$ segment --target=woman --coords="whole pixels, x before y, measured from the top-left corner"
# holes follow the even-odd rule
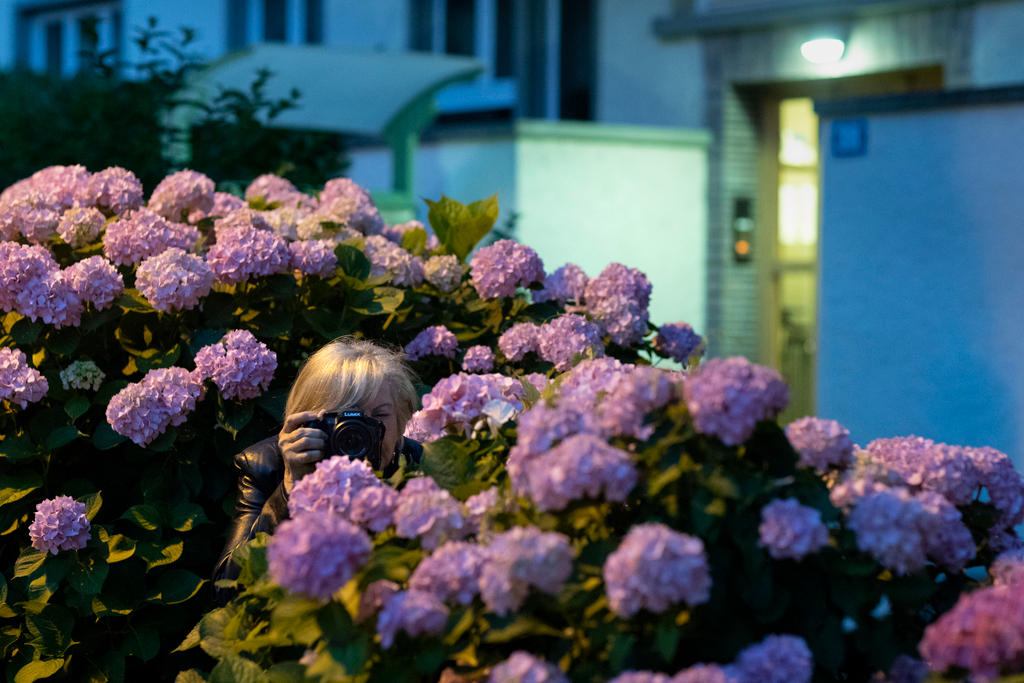
[[[237,578],[239,568],[230,561],[235,549],[261,532],[271,533],[288,515],[287,501],[295,482],[314,470],[316,463],[329,455],[329,439],[324,430],[309,423],[324,419],[325,414],[355,409],[383,424],[380,453],[370,455],[369,461],[379,463],[385,477],[395,472],[403,459],[409,464],[417,464],[423,451],[419,443],[401,436],[418,403],[412,372],[405,362],[403,354],[365,340],[343,337],[324,346],[306,360],[293,383],[286,403],[284,424],[279,434],[252,445],[235,456],[235,462],[240,472],[238,501],[224,550],[214,572],[214,580]],[[234,591],[217,589],[217,597],[223,603]]]

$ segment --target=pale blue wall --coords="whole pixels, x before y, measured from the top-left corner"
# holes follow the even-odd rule
[[[937,109],[868,116],[868,153],[862,157],[835,159],[828,152],[832,121],[822,121],[823,183],[818,387],[820,416],[842,421],[861,445],[874,438],[912,434],[963,445],[990,445],[1007,452],[1020,464],[1024,463],[1024,251],[1024,157],[1016,152],[1024,146],[1024,104],[965,108]]]

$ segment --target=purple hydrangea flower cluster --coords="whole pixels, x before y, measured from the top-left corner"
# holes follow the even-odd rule
[[[395,582],[384,579],[371,582],[361,593],[357,611],[356,621],[361,622],[376,614],[395,596],[401,591],[401,587]]]
[[[273,579],[286,590],[323,600],[328,599],[348,582],[369,558],[372,544],[366,532],[339,516],[328,514],[308,514],[287,520],[278,526],[270,540],[267,550],[268,569]]]
[[[42,244],[54,237],[61,217],[65,210],[77,205],[83,206],[89,204],[87,187],[90,175],[83,166],[52,166],[43,169],[5,189],[0,195],[0,238],[7,240],[16,240],[19,234],[31,243]]]
[[[470,261],[471,281],[479,296],[484,299],[514,296],[518,287],[525,287],[535,282],[543,281],[544,277],[543,263],[534,250],[509,239],[501,239],[493,244],[479,249]]]
[[[407,425],[406,436],[418,440],[432,441],[442,437],[449,431],[468,436],[478,420],[489,407],[495,407],[496,402],[508,404],[516,411],[521,410],[525,392],[521,383],[512,378],[498,374],[478,374],[457,373],[439,381],[430,392],[422,398],[422,409],[414,414]]]
[[[54,271],[39,281],[32,282],[28,289],[17,293],[18,311],[33,320],[38,317],[44,322],[58,328],[66,326],[77,326],[80,322],[84,307],[81,299],[77,296],[71,283],[63,271]]]
[[[539,351],[540,337],[540,326],[530,322],[521,322],[513,325],[500,336],[498,342],[498,347],[509,361],[518,361],[523,359],[527,353]]]
[[[369,530],[378,533],[382,532],[394,522],[394,513],[397,506],[399,495],[397,491],[388,486],[381,485],[365,488],[358,493],[352,501],[351,520]]]
[[[527,652],[521,650],[513,652],[509,658],[494,666],[488,679],[488,683],[569,683],[568,677],[555,665],[547,662]]]
[[[213,206],[215,186],[214,181],[199,172],[186,169],[171,174],[162,179],[150,196],[148,206],[152,211],[169,220],[177,222],[184,222],[185,218],[194,211],[208,213]]]
[[[609,501],[622,502],[637,483],[638,473],[629,453],[610,445],[603,439],[591,434],[576,434],[560,442],[557,446],[525,462],[520,462],[521,451],[516,452],[517,459],[514,468],[511,454],[508,467],[518,472],[513,484],[517,493],[528,496],[540,510],[561,510],[572,501],[586,497],[596,498],[602,495]]]
[[[64,389],[67,390],[71,389],[93,391],[98,391],[106,375],[93,361],[88,360],[74,361],[61,371],[59,375]]]
[[[291,265],[293,269],[297,270],[307,275],[312,275],[322,278],[328,278],[336,274],[338,261],[333,242],[326,240],[309,240],[289,243]]]
[[[0,243],[0,309],[7,311],[16,311],[33,320],[40,319],[44,322],[59,327],[78,324],[83,310],[83,305],[65,274],[60,269],[50,252],[40,245],[24,245],[6,241]]]
[[[571,574],[574,552],[566,536],[555,532],[542,532],[538,527],[515,527],[493,537],[485,552],[485,562],[479,579],[480,595],[488,609],[501,616],[518,610],[527,596],[531,587],[550,595],[558,594]]]
[[[981,485],[986,489],[990,503],[1001,512],[1001,516],[995,527],[994,531],[1006,528],[1011,528],[1024,522],[1024,479],[1014,466],[1012,461],[1006,454],[991,447],[965,448],[966,453],[974,465]]]
[[[157,311],[189,310],[197,306],[202,298],[210,292],[214,278],[213,273],[203,259],[177,248],[170,248],[158,255],[147,258],[138,266],[136,274],[136,287]]]
[[[422,330],[404,349],[411,360],[416,360],[433,355],[454,358],[458,343],[456,336],[443,325],[435,325]]]
[[[377,617],[377,631],[381,639],[381,645],[385,650],[391,647],[398,632],[403,630],[409,637],[416,637],[420,635],[436,635],[443,630],[449,615],[449,609],[436,597],[430,593],[413,589],[400,592],[389,599]]]
[[[1020,673],[1024,654],[1024,594],[1019,585],[998,585],[962,594],[955,606],[927,627],[918,648],[931,671],[942,673],[953,667],[969,671],[974,681],[989,681],[1003,674]]]
[[[560,404],[566,405],[587,406],[596,410],[601,395],[609,393],[621,375],[629,372],[637,366],[625,365],[613,357],[602,357],[602,358],[582,360],[567,373],[561,376],[558,395]]]
[[[607,682],[610,683],[674,683],[668,675],[661,673],[646,671],[626,671]]]
[[[873,440],[865,449],[870,455],[900,475],[909,486],[938,492],[957,505],[965,505],[974,498],[981,483],[979,474],[971,458],[965,449],[914,436]]]
[[[63,271],[64,275],[72,290],[83,302],[90,303],[98,310],[102,310],[110,306],[117,297],[121,295],[124,290],[123,278],[109,261],[101,256],[96,255],[74,263]]]
[[[697,664],[679,672],[671,678],[671,683],[748,683],[741,680],[738,672],[734,666],[720,666],[716,664]]]
[[[549,406],[545,401],[539,401],[518,417],[517,442],[510,450],[507,465],[507,470],[514,487],[524,491],[530,486],[526,480],[527,469],[536,458],[541,456],[559,441],[572,435],[587,434],[602,435],[595,416],[587,406],[564,404]]]
[[[446,540],[458,540],[466,534],[468,525],[463,515],[459,504],[448,491],[441,489],[431,477],[421,477],[409,481],[400,493],[394,513],[397,535],[404,538],[419,538],[422,546],[427,549],[437,548]]]
[[[833,467],[845,468],[853,463],[853,445],[849,435],[849,431],[836,421],[810,417],[804,417],[789,424],[785,431],[787,437],[799,455],[798,466],[803,467],[812,467],[822,474]]]
[[[0,347],[0,401],[8,400],[24,409],[30,403],[38,402],[49,390],[48,380],[37,370],[29,366],[26,355],[19,349],[7,347]]]
[[[476,345],[467,349],[463,359],[462,368],[464,371],[474,373],[488,373],[492,371],[494,366],[494,352],[490,347],[483,345]]]
[[[105,222],[105,217],[98,209],[91,207],[73,207],[64,212],[57,227],[57,231],[61,238],[73,248],[80,248],[94,241],[103,229]]]
[[[246,200],[250,201],[261,198],[267,203],[289,206],[296,206],[311,203],[311,198],[301,192],[288,180],[274,174],[263,174],[254,179],[247,187],[244,194]]]
[[[195,220],[202,217],[211,216],[224,217],[240,209],[248,208],[246,201],[234,195],[224,192],[215,192],[213,204],[207,213],[198,212],[195,216],[191,216],[190,219]]]
[[[203,379],[212,379],[219,389],[222,396],[229,399],[242,399],[255,398],[268,388],[277,367],[277,355],[246,330],[235,330],[226,334],[219,342],[202,347],[195,357],[196,369]]]
[[[464,502],[465,509],[468,514],[467,522],[473,533],[480,533],[484,525],[484,521],[492,512],[501,508],[503,504],[498,486],[492,487],[471,496]]]
[[[188,224],[169,221],[150,209],[139,209],[118,218],[107,225],[103,238],[103,248],[105,256],[117,265],[129,265],[137,263],[148,257],[157,255],[169,248],[177,248],[190,252],[199,240],[199,232],[197,228]]]
[[[172,367],[150,370],[140,382],[130,384],[112,397],[106,409],[106,419],[115,432],[127,437],[140,446],[145,446],[171,426],[176,426],[183,423],[202,395],[202,384],[198,377],[182,368]]]
[[[289,513],[293,517],[312,512],[337,514],[351,521],[353,504],[356,497],[363,489],[383,486],[366,462],[360,459],[352,459],[346,455],[336,455],[316,463],[315,470],[294,483],[288,502]]]
[[[587,285],[584,297],[589,315],[611,338],[613,342],[621,346],[630,346],[640,341],[646,332],[648,319],[648,308],[652,286],[642,271],[627,267],[619,263],[612,263],[607,266],[598,277],[591,279]]]
[[[740,678],[743,682],[778,683],[809,683],[812,677],[814,664],[812,654],[805,641],[801,637],[790,635],[769,635],[759,643],[750,646],[741,651],[736,660],[736,665]]]
[[[693,358],[699,356],[703,349],[703,338],[697,334],[689,324],[684,322],[663,324],[659,329],[653,343],[654,350],[659,355],[685,365]]]
[[[702,604],[710,598],[711,576],[702,540],[676,531],[663,524],[650,523],[633,526],[617,549],[608,556],[603,569],[603,574],[611,610],[620,617],[630,618],[642,609],[660,613],[682,600],[691,606]]]
[[[34,519],[29,526],[29,534],[32,546],[36,549],[55,555],[61,550],[76,550],[84,548],[89,540],[91,526],[86,514],[86,505],[68,496],[60,496],[40,502],[36,507]]]
[[[345,222],[351,227],[366,235],[373,235],[378,234],[385,228],[385,223],[373,201],[370,193],[348,178],[336,178],[328,181],[323,188],[319,200],[321,207],[336,205],[340,202],[351,207],[346,212],[347,214],[341,222]]]
[[[533,292],[532,297],[535,303],[551,301],[560,304],[564,304],[569,301],[582,302],[589,279],[585,272],[577,265],[570,263],[559,268],[545,277],[543,289]]]
[[[442,292],[451,292],[457,287],[461,281],[463,273],[463,268],[455,255],[435,255],[426,260],[424,264],[424,275],[426,280]]]
[[[759,545],[766,548],[773,559],[793,559],[799,561],[808,555],[817,552],[829,544],[829,534],[818,510],[801,504],[796,499],[777,499],[762,508],[759,529]]]
[[[689,375],[684,385],[685,399],[696,430],[701,433],[718,437],[725,445],[739,445],[750,437],[758,421],[773,418],[788,405],[788,388],[777,371],[771,368],[754,364],[741,356],[722,359],[716,358],[708,361]]]
[[[366,238],[364,245],[364,251],[371,264],[371,277],[387,275],[396,286],[414,286],[420,284],[424,278],[424,265],[422,260],[388,239],[382,235],[372,235]]]
[[[143,186],[134,173],[121,167],[114,166],[93,174],[89,180],[87,193],[99,208],[111,214],[121,215],[141,207],[143,203]]]
[[[928,675],[928,667],[923,661],[909,656],[900,654],[896,657],[890,667],[888,674],[885,678],[885,683],[923,683]]]
[[[410,577],[409,583],[410,589],[429,593],[442,602],[456,602],[467,606],[479,592],[479,581],[485,559],[484,549],[476,545],[461,541],[449,541],[442,545],[421,561]]]
[[[1000,553],[993,561],[987,571],[995,585],[1008,585],[1024,581],[1024,548],[1017,548]]]
[[[409,233],[416,230],[428,231],[422,222],[417,220],[411,220],[406,222],[383,227],[381,234],[389,240],[396,244],[401,245],[404,236]]]
[[[579,314],[568,313],[558,317],[542,325],[538,331],[538,348],[540,356],[545,360],[554,364],[556,371],[565,371],[571,368],[575,358],[591,354],[596,357],[604,356],[604,347],[599,327]]]
[[[206,254],[207,262],[214,274],[217,282],[231,284],[246,282],[255,277],[260,277],[287,272],[291,266],[291,252],[286,241],[267,227],[263,230],[252,217],[248,209],[242,209],[231,214],[223,220],[228,222],[218,225],[216,232],[217,241]]]
[[[652,411],[682,397],[683,376],[678,373],[670,372],[649,366],[623,365],[618,371],[607,374],[607,387],[597,409],[598,420],[605,435],[624,435],[643,440],[649,438],[653,432],[653,425],[645,424],[645,417]],[[561,400],[566,400],[564,392]],[[563,383],[563,393],[566,388]]]

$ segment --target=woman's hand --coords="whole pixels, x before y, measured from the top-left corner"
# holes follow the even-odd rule
[[[278,445],[284,460],[285,467],[284,476],[284,485],[286,493],[291,494],[294,483],[306,475],[314,471],[316,463],[324,458],[324,448],[326,444],[326,435],[322,430],[304,425],[323,416],[323,411],[305,411],[286,416],[283,426],[278,436]]]

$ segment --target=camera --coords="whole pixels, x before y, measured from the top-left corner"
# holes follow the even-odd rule
[[[367,459],[373,469],[381,469],[381,446],[386,428],[381,421],[363,414],[361,410],[346,410],[344,411],[326,413],[322,419],[311,421],[307,426],[320,429],[327,435],[326,457],[337,455],[347,455],[353,458]]]

